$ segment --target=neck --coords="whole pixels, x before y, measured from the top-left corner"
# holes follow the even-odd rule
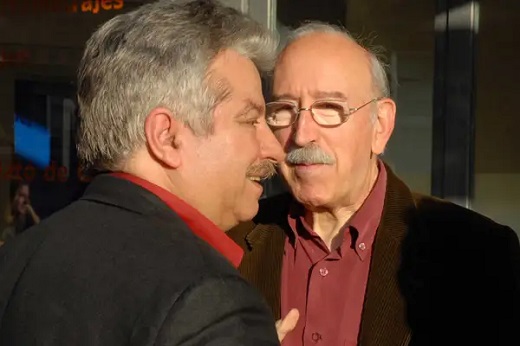
[[[133,175],[150,182],[168,191],[184,201],[192,207],[196,209],[203,215],[211,221],[217,226],[222,229],[227,229],[228,227],[222,223],[215,210],[208,208],[212,203],[202,203],[200,195],[197,195],[196,191],[186,178],[179,175],[175,172],[168,174],[165,168],[150,160],[144,161],[135,159],[129,161],[122,169],[122,171]]]
[[[337,248],[340,244],[343,237],[342,231],[344,226],[361,207],[373,188],[377,179],[379,171],[378,171],[377,163],[367,176],[367,178],[360,188],[356,199],[347,198],[343,199],[350,201],[355,199],[356,203],[339,203],[332,206],[325,206],[318,208],[310,208],[306,207],[305,220],[312,228],[315,233],[323,240],[329,250]]]

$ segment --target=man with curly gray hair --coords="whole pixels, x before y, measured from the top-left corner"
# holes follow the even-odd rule
[[[0,344],[5,345],[270,345],[279,345],[274,319],[262,297],[242,279],[235,268],[241,261],[243,251],[224,232],[256,214],[262,190],[261,181],[274,173],[274,163],[283,159],[283,151],[266,124],[260,73],[270,69],[275,57],[277,43],[272,34],[247,16],[213,1],[184,1],[162,0],[115,17],[99,28],[87,42],[78,75],[79,126],[78,153],[84,164],[98,172],[82,198],[24,233],[20,238],[0,249]]]

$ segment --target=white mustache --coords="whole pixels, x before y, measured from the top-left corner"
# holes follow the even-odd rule
[[[331,156],[323,151],[321,148],[314,144],[312,144],[307,146],[299,148],[294,148],[289,151],[286,156],[286,162],[293,165],[300,164],[320,164],[331,165],[335,163],[335,159]]]

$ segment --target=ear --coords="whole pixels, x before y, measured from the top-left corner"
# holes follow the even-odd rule
[[[153,109],[148,115],[145,121],[144,130],[149,152],[154,159],[163,165],[170,168],[177,168],[181,163],[181,156],[179,152],[179,135],[183,128],[182,123],[175,119],[171,111],[163,107]]]
[[[392,99],[388,98],[384,98],[378,102],[377,109],[377,117],[374,122],[374,130],[372,142],[372,152],[377,155],[379,155],[384,152],[386,146],[392,134],[394,128],[395,122],[396,107],[395,103]]]

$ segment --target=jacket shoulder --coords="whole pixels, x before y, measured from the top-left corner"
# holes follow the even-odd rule
[[[494,220],[475,211],[440,198],[425,195],[417,193],[413,193],[414,202],[416,207],[417,214],[421,223],[424,224],[440,233],[447,231],[452,231],[455,227],[458,231],[458,234],[465,236],[469,233],[473,236],[503,236],[515,238],[516,234],[512,229],[495,221]]]

